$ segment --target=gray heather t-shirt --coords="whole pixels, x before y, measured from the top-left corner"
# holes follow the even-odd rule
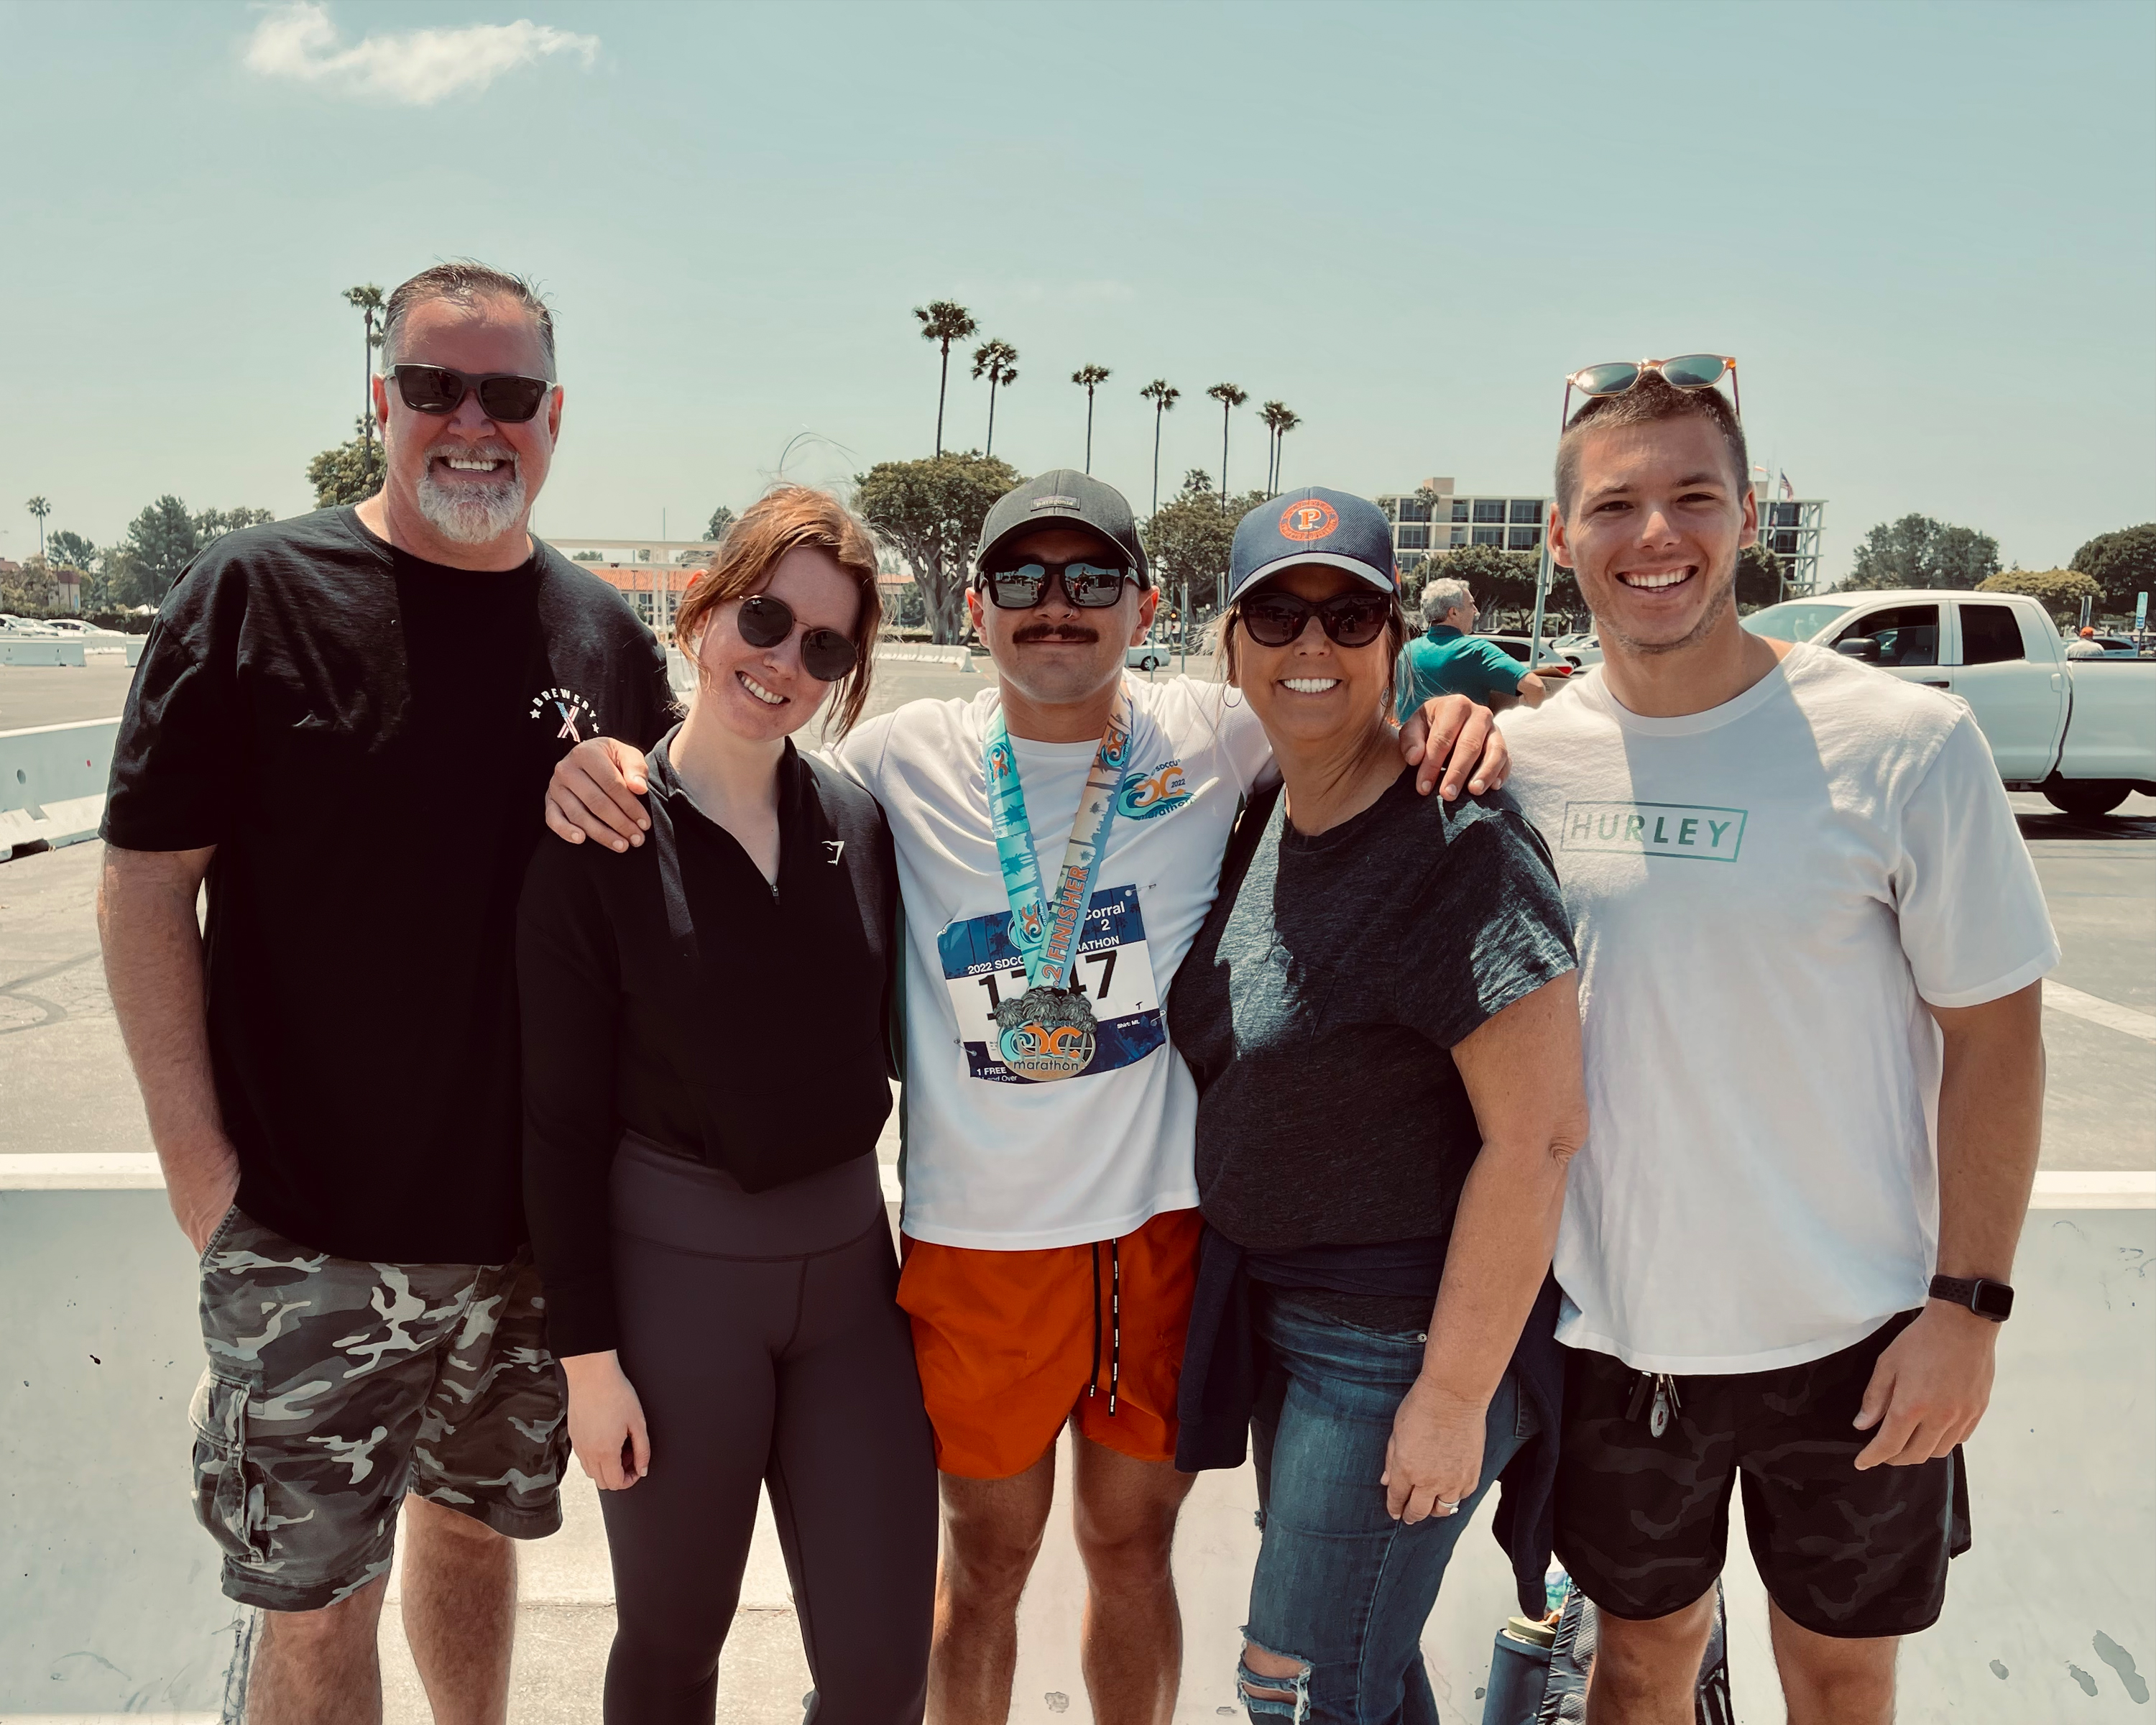
[[[1204,1216],[1229,1239],[1258,1252],[1447,1237],[1481,1138],[1467,1093],[1447,1051],[1504,1007],[1576,967],[1568,921],[1542,839],[1504,796],[1446,802],[1418,794],[1406,769],[1375,804],[1316,837],[1294,831],[1277,789],[1254,798],[1228,850],[1217,901],[1175,982],[1169,1009],[1171,1037],[1198,1081],[1196,1174]],[[1398,1301],[1327,1295],[1315,1303],[1356,1322],[1414,1319]]]

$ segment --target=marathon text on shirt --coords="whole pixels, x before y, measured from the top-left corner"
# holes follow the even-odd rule
[[[1563,818],[1558,850],[1571,852],[1610,852],[1732,862],[1738,860],[1748,811],[1715,806],[1638,802],[1567,802]]]
[[[573,743],[599,734],[597,711],[585,698],[565,686],[542,689],[533,697],[529,716],[557,718],[561,727],[557,737]]]

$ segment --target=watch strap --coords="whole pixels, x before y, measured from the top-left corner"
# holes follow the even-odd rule
[[[2004,1322],[2010,1314],[2014,1301],[2014,1291],[2009,1284],[1982,1278],[1966,1279],[1935,1275],[1929,1284],[1929,1296],[1956,1305],[1995,1322]]]

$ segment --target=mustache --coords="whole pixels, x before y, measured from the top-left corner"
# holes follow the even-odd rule
[[[1022,627],[1013,636],[1014,642],[1020,644],[1042,641],[1055,641],[1074,643],[1094,643],[1100,639],[1098,631],[1079,624],[1038,624]]]

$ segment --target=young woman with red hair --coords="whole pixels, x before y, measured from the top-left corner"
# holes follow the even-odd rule
[[[829,703],[826,730],[844,734],[866,701],[879,612],[874,547],[862,525],[824,493],[786,486],[745,512],[682,603],[676,633],[698,675],[688,715],[648,757],[649,833],[634,849],[546,843],[531,860],[521,905],[518,951],[525,1070],[526,1201],[577,1458],[603,1490],[619,1620],[607,1679],[605,1717],[614,1725],[711,1721],[719,1655],[737,1604],[761,1489],[769,1487],[824,1724],[919,1720],[923,1709],[937,1538],[934,1467],[874,1149],[891,1106],[888,1023],[896,883],[890,835],[871,797],[790,740]]]

